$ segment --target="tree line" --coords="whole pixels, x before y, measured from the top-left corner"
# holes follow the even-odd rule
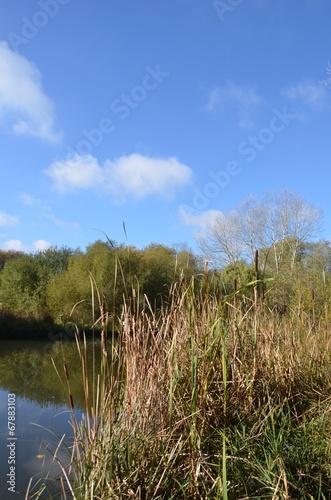
[[[304,310],[319,317],[328,313],[331,290],[331,245],[327,240],[313,241],[321,226],[322,212],[306,202],[302,198],[286,188],[277,193],[267,193],[260,203],[251,197],[243,201],[232,211],[219,213],[197,238],[202,255],[197,255],[184,245],[166,246],[154,243],[142,249],[117,243],[110,240],[104,241],[98,240],[88,246],[85,250],[55,247],[34,253],[0,251],[0,322],[8,312],[15,317],[45,321],[62,326],[71,323],[78,323],[85,327],[95,325],[101,313],[106,313],[113,321],[120,316],[124,306],[134,308],[147,303],[149,308],[155,312],[167,306],[173,292],[192,283],[196,293],[217,295],[220,300],[228,301],[229,297],[242,298],[247,307],[257,298],[257,294],[266,307],[275,308],[284,313],[298,306]]]
[[[260,280],[263,290],[267,293],[265,297],[267,305],[285,310],[298,305],[310,311],[321,314],[327,306],[330,299],[331,254],[330,241],[316,239],[321,232],[323,215],[322,210],[309,203],[286,187],[277,192],[266,192],[260,201],[251,196],[240,202],[236,208],[230,211],[217,214],[207,225],[205,230],[198,238],[200,249],[221,270],[221,281],[229,283],[230,276],[243,287],[249,278]],[[249,262],[253,264],[254,270],[249,266]]]
[[[88,246],[85,251],[71,249],[66,247],[60,248],[51,248],[34,253],[0,251],[0,306],[2,313],[7,312],[17,316],[42,320],[47,319],[59,325],[65,325],[69,322],[87,326],[93,325],[100,315],[101,309],[113,316],[120,316],[123,305],[134,307],[146,297],[152,309],[157,310],[167,301],[172,285],[180,281],[188,281],[199,273],[198,258],[183,245],[179,247],[170,247],[154,243],[141,250],[111,241],[98,240]]]

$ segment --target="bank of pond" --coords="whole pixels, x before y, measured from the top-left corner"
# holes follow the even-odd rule
[[[74,434],[72,426],[73,416],[79,421],[83,418],[84,400],[82,385],[82,374],[79,366],[80,362],[76,342],[58,342],[27,340],[0,340],[0,410],[1,421],[0,444],[1,449],[0,458],[0,498],[11,498],[13,491],[16,499],[25,499],[28,488],[31,496],[46,482],[47,487],[39,499],[60,498],[60,477],[62,473],[59,460],[63,466],[70,461],[70,448],[73,442]],[[64,384],[64,362],[70,380],[73,409],[68,400],[68,393]],[[10,419],[14,421],[14,433],[8,430],[7,400],[11,395]],[[10,467],[14,467],[14,489],[9,490]],[[93,355],[98,356],[99,348],[87,350],[87,356]],[[8,443],[16,447],[13,451],[8,448]]]
[[[28,317],[24,315],[14,314],[10,312],[0,310],[0,340],[13,340],[32,341],[53,342],[59,340],[75,340],[75,335],[77,332],[84,333],[88,339],[92,339],[95,334],[95,338],[101,335],[99,325],[93,327],[90,325],[81,325],[70,322],[63,324],[56,323],[50,318],[39,319],[32,316]]]

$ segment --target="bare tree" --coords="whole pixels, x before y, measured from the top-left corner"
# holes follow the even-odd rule
[[[207,226],[204,231],[199,234],[197,238],[198,244],[204,255],[209,259],[216,262],[222,267],[228,265],[235,265],[242,259],[242,251],[240,237],[240,228],[237,211],[224,213],[219,212]]]
[[[263,249],[265,261],[270,263],[271,255],[276,273],[279,274],[284,258],[290,254],[290,271],[292,272],[300,244],[316,235],[320,231],[322,212],[312,205],[308,205],[301,196],[294,193],[288,188],[284,188],[279,192],[267,192],[259,204],[254,197],[249,197],[242,201],[235,210],[227,212],[220,212],[208,226],[203,234],[199,237],[198,242],[201,249],[207,257],[217,262],[222,266],[230,264],[234,265],[243,260],[253,260],[256,248]]]
[[[266,194],[262,203],[261,207],[265,214],[267,230],[265,244],[265,248],[271,248],[273,252],[276,270],[277,275],[278,274],[285,256],[290,254],[290,270],[292,273],[300,243],[307,241],[319,233],[321,228],[322,212],[314,206],[306,203],[301,195],[297,195],[287,187],[276,193],[270,192]]]

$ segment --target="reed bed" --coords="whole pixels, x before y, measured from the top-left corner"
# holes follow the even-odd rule
[[[251,302],[235,297],[219,298],[209,293],[199,294],[191,283],[186,288],[174,286],[169,295],[169,302],[156,317],[146,298],[142,306],[138,300],[133,307],[125,306],[120,319],[124,326],[117,335],[105,334],[100,366],[95,366],[93,380],[86,378],[87,349],[93,348],[83,339],[77,338],[85,390],[86,416],[83,422],[74,422],[75,442],[72,452],[72,469],[68,497],[78,500],[131,499],[292,499],[331,499],[331,341],[328,318],[312,318],[301,309],[282,316],[254,298]],[[102,325],[108,323],[103,316]]]

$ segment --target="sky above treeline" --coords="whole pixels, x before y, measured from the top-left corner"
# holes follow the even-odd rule
[[[97,2],[90,0],[2,0],[0,10],[0,144],[1,191],[0,204],[0,248],[27,251],[41,250],[49,246],[81,248],[104,237],[141,248],[153,242],[168,245],[185,243],[196,252],[195,236],[217,213],[231,210],[247,196],[253,195],[260,199],[266,191],[278,191],[286,186],[304,198],[306,202],[324,210],[324,231],[318,236],[331,240],[331,200],[330,193],[331,145],[331,2],[326,0],[130,0]]]

